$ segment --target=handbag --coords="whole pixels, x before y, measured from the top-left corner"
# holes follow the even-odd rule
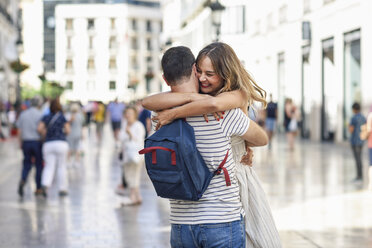
[[[141,148],[135,142],[131,141],[129,141],[125,146],[125,154],[124,161],[127,163],[136,163],[140,162],[140,161],[142,157],[138,152]]]
[[[292,132],[297,131],[298,126],[297,123],[296,119],[292,118],[290,121],[288,128],[290,132],[291,130]]]

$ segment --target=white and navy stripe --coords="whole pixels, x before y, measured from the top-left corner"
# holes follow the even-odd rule
[[[214,176],[209,186],[202,197],[199,201],[192,201],[170,200],[171,209],[170,218],[170,222],[174,224],[190,224],[219,223],[235,221],[240,219],[241,214],[244,214],[239,193],[239,188],[235,173],[236,169],[232,154],[232,151],[230,151],[226,162],[224,166],[228,171],[231,181],[231,186],[226,186],[226,182],[223,173],[219,175]],[[223,160],[227,151],[231,149],[230,140],[231,136],[241,136],[248,130],[250,119],[239,109],[234,109],[225,112],[224,118],[219,121],[214,120],[213,115],[209,115],[209,122],[207,123],[202,116],[186,118],[187,122],[194,128],[197,148],[205,161],[210,171],[215,171]]]

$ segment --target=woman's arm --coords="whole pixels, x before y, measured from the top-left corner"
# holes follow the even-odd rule
[[[193,101],[201,100],[211,98],[211,96],[202,94],[195,93],[191,93],[169,92],[164,92],[166,93],[161,93],[150,96],[147,97],[142,100],[142,106],[147,109],[153,111],[158,111],[171,108],[189,103]]]
[[[244,108],[247,102],[245,95],[240,91],[236,91],[226,92],[222,93],[215,97],[210,97],[212,98],[192,102],[179,107],[178,108],[170,109],[159,112],[157,116],[152,119],[158,122],[157,129],[164,125],[171,123],[175,119],[184,118],[190,116],[202,115],[203,114],[219,112],[226,110],[237,108]]]

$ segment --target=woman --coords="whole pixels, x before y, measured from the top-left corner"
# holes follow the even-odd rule
[[[73,103],[70,108],[71,114],[69,121],[71,129],[69,135],[68,133],[67,139],[69,146],[69,160],[72,159],[72,164],[79,164],[80,162],[80,144],[82,137],[82,131],[84,119],[79,104],[75,103]]]
[[[291,151],[294,150],[294,146],[295,138],[297,134],[297,109],[294,105],[292,101],[292,99],[288,98],[285,100],[284,119],[284,125],[287,136],[288,144],[289,142],[289,147]]]
[[[122,206],[123,205],[137,205],[142,203],[142,199],[139,188],[140,186],[140,178],[141,172],[143,165],[143,159],[138,153],[139,150],[143,148],[143,141],[145,137],[145,130],[142,124],[138,120],[138,115],[137,111],[135,107],[130,106],[125,109],[124,116],[126,120],[121,131],[121,138],[123,145],[123,167],[125,178],[129,188],[130,192],[129,201],[123,202]]]
[[[45,139],[42,149],[43,156],[45,163],[42,175],[42,193],[46,198],[47,194],[47,190],[51,185],[54,178],[55,170],[57,170],[57,179],[60,196],[66,196],[68,193],[68,182],[66,166],[66,161],[68,150],[68,144],[66,140],[66,136],[70,131],[70,126],[63,115],[62,108],[58,98],[51,101],[50,108],[50,114],[44,116],[38,126],[38,131]]]
[[[217,42],[209,45],[199,52],[196,60],[197,74],[200,84],[200,89],[201,93],[208,94],[215,97],[209,97],[191,94],[169,93],[163,93],[143,99],[143,107],[156,111],[169,108],[176,106],[183,105],[177,108],[162,111],[153,119],[158,121],[158,127],[169,123],[174,119],[220,111],[235,108],[240,108],[247,114],[248,107],[252,105],[253,101],[259,101],[266,107],[265,92],[255,82],[250,75],[246,72],[232,48],[226,44]],[[240,186],[240,196],[245,213],[246,233],[246,247],[281,247],[278,233],[271,215],[271,211],[257,176],[252,168],[242,164],[242,158],[245,154],[246,150],[244,142],[241,138],[235,137],[231,139],[232,150],[237,169],[237,176]],[[216,119],[223,118],[223,116],[216,114]]]

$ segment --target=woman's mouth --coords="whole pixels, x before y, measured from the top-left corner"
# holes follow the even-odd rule
[[[200,87],[203,88],[207,88],[211,85],[208,83],[200,83]]]

